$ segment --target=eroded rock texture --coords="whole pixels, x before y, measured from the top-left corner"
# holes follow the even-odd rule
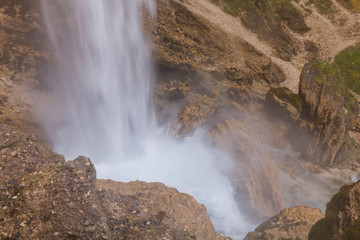
[[[319,219],[323,218],[324,214],[318,209],[314,209],[307,207],[292,207],[283,210],[278,214],[256,228],[254,232],[250,232],[245,238],[244,240],[282,240],[286,239],[307,240],[309,232],[311,228]]]
[[[349,185],[343,186],[340,190],[331,200],[328,204],[326,210],[325,217],[317,222],[311,229],[309,236],[309,240],[341,240],[360,239],[360,182]]]
[[[2,239],[130,239],[225,239],[216,233],[206,212],[206,208],[198,203],[189,195],[180,193],[176,190],[159,183],[150,184],[141,182],[125,183],[119,183],[108,181],[96,180],[96,171],[89,159],[82,157],[65,163],[62,157],[52,152],[38,136],[27,136],[11,130],[7,126],[1,128],[0,132],[2,137],[0,171],[0,180],[2,184],[0,190],[0,235]]]
[[[304,115],[313,123],[314,127],[311,134],[310,141],[305,147],[305,152],[312,161],[324,166],[329,166],[337,164],[345,159],[338,159],[337,155],[349,137],[348,133],[354,123],[354,119],[358,114],[358,106],[350,99],[348,90],[342,80],[336,69],[325,69],[316,65],[321,63],[305,64],[300,80],[299,89],[299,94],[304,102]]]

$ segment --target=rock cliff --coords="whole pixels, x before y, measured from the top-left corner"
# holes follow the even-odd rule
[[[1,39],[0,64],[0,177],[0,239],[165,239],[224,239],[214,229],[204,206],[196,202],[193,197],[179,192],[160,183],[147,183],[141,182],[125,183],[97,180],[95,169],[89,159],[82,157],[66,162],[62,156],[54,153],[39,134],[41,132],[31,115],[32,104],[45,93],[46,83],[41,81],[51,57],[47,49],[45,34],[36,3],[27,1],[0,1],[0,35]]]
[[[293,239],[302,240],[307,240],[309,232],[312,226],[325,215],[318,209],[314,209],[307,207],[292,207],[284,210],[256,228],[254,232],[250,232],[245,238],[244,240],[262,240],[266,239],[273,240]]]
[[[160,121],[169,125],[174,135],[181,136],[192,133],[198,128],[204,128],[209,132],[211,144],[227,151],[237,162],[239,169],[233,176],[233,181],[239,194],[248,204],[241,204],[244,211],[262,220],[273,215],[287,204],[294,204],[294,198],[280,189],[287,188],[288,182],[282,182],[280,175],[292,172],[291,177],[310,179],[299,173],[314,174],[313,169],[334,168],[357,168],[357,159],[349,154],[354,152],[349,131],[353,128],[357,109],[355,100],[350,107],[347,100],[353,100],[350,94],[345,97],[334,90],[334,83],[330,81],[326,84],[332,87],[330,95],[338,98],[323,96],[322,104],[327,106],[322,118],[328,113],[334,114],[326,124],[306,115],[309,108],[309,100],[303,93],[297,94],[307,83],[303,79],[308,68],[303,66],[315,58],[326,59],[334,57],[342,50],[360,40],[356,32],[359,15],[347,12],[338,2],[330,2],[331,10],[323,11],[321,3],[317,2],[282,3],[275,1],[255,1],[254,3],[245,1],[159,1],[157,19],[147,16],[145,24],[149,37],[153,44],[153,60],[157,67],[158,80],[155,84],[155,101]],[[301,153],[301,157],[289,158],[307,160],[312,164],[300,170],[298,162],[283,160],[272,150],[285,151],[288,142]],[[340,185],[338,181],[335,186],[329,191],[329,198]],[[303,90],[308,94],[318,94],[314,88]],[[336,115],[341,115],[344,119],[338,123],[334,120]],[[324,104],[331,100],[333,107]],[[301,203],[297,196],[296,202]]]
[[[158,12],[155,18],[144,11],[144,29],[152,45],[153,59],[158,80],[154,83],[154,101],[160,123],[169,125],[174,136],[182,137],[200,128],[206,129],[209,144],[227,152],[236,162],[231,176],[240,209],[256,222],[269,218],[286,206],[309,203],[318,204],[318,194],[326,198],[351,176],[358,173],[359,163],[360,123],[357,103],[359,99],[358,76],[360,67],[355,54],[349,61],[341,62],[357,51],[356,43],[360,41],[360,17],[357,13],[358,1],[284,1],[158,0]],[[0,215],[1,237],[6,239],[43,238],[115,239],[119,238],[156,239],[222,239],[213,228],[204,208],[191,197],[161,184],[149,184],[138,182],[125,184],[95,179],[95,171],[88,159],[82,157],[67,163],[44,143],[42,133],[30,113],[36,99],[46,94],[47,83],[42,81],[52,57],[49,52],[38,4],[23,0],[0,0],[0,134],[0,191],[1,204]],[[296,208],[284,211],[249,235],[248,239],[285,237],[304,239],[312,221],[321,215],[317,210]],[[354,221],[349,228],[332,228],[339,232],[353,232]],[[297,152],[287,151],[290,141]],[[350,83],[344,83],[343,79],[350,79]],[[357,209],[354,204],[348,209]],[[285,227],[279,229],[277,223]],[[316,227],[312,234],[317,235]]]
[[[305,152],[316,162],[324,166],[331,166],[345,160],[337,157],[337,155],[349,137],[348,132],[352,128],[355,119],[358,115],[358,105],[354,97],[349,91],[344,83],[340,74],[336,69],[325,63],[320,62],[316,62],[312,64],[305,65],[300,79],[299,94],[304,102],[304,116],[314,123],[314,129],[308,146],[305,146]]]

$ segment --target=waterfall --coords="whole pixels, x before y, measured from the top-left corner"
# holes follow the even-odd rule
[[[147,42],[142,32],[141,9],[144,3],[154,12],[156,1],[126,0],[71,0],[53,1],[56,6],[55,10],[48,5],[51,0],[43,0],[44,8],[44,18],[47,26],[55,63],[48,77],[48,81],[51,98],[42,104],[38,116],[55,151],[62,154],[68,159],[73,159],[79,155],[89,156],[96,166],[98,177],[124,181],[140,180],[152,182],[158,181],[194,196],[196,200],[206,205],[210,217],[217,231],[234,239],[241,239],[251,227],[246,222],[238,208],[233,196],[233,189],[230,181],[226,176],[226,172],[231,166],[231,161],[225,156],[205,146],[201,140],[201,132],[177,142],[168,136],[162,128],[157,126],[152,101],[152,81],[154,76],[149,59],[150,53]],[[60,8],[63,15],[56,14]]]

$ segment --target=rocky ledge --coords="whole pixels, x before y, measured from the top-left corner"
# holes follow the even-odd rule
[[[0,129],[1,140],[0,145],[0,183],[0,239],[7,239],[152,239],[226,239],[215,232],[204,206],[198,203],[189,195],[180,193],[175,189],[166,187],[164,184],[139,182],[123,183],[101,180],[97,180],[95,168],[88,158],[79,157],[73,161],[65,162],[62,156],[55,154],[37,135],[29,136],[22,132],[13,125],[2,125]]]
[[[307,240],[309,232],[312,226],[320,219],[324,217],[324,215],[319,209],[315,209],[307,207],[290,207],[292,208],[285,209],[267,221],[256,228],[254,232],[250,232],[245,238],[244,240],[282,240],[286,239]]]

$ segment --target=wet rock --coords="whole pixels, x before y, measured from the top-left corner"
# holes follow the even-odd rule
[[[335,68],[334,70],[331,65],[321,62],[314,63],[305,65],[300,78],[299,91],[299,95],[304,103],[304,118],[309,120],[315,125],[311,131],[311,138],[304,150],[309,158],[316,163],[325,166],[330,166],[338,163],[337,155],[348,138],[348,131],[352,128],[354,120],[354,116],[357,116],[358,111],[358,107],[354,99],[351,99],[347,88],[341,77]]]
[[[208,136],[211,143],[218,147],[227,151],[236,161],[232,174],[230,174],[235,190],[235,195],[239,203],[239,207],[243,213],[247,216],[249,220],[256,222],[263,220],[279,212],[283,205],[283,197],[281,191],[278,175],[278,168],[263,145],[257,139],[260,137],[246,123],[242,123],[241,120],[233,119],[228,119],[213,127]]]
[[[295,121],[299,119],[302,109],[303,102],[301,98],[296,94],[295,94],[290,90],[286,88],[271,88],[269,92],[267,93],[266,97],[266,101],[267,111],[273,116],[277,116],[284,117],[287,119]]]
[[[309,232],[314,223],[315,223],[320,219],[324,217],[324,215],[319,209],[315,209],[307,207],[292,207],[283,210],[278,214],[256,228],[254,232],[248,233],[244,240],[262,240],[266,239],[277,240],[291,239],[302,240],[307,240]]]
[[[309,240],[324,240],[331,239],[335,240],[360,239],[360,221],[359,223],[360,215],[360,182],[349,185],[343,186],[340,190],[331,200],[328,204],[326,210],[325,217],[317,222],[311,229],[309,236]]]

